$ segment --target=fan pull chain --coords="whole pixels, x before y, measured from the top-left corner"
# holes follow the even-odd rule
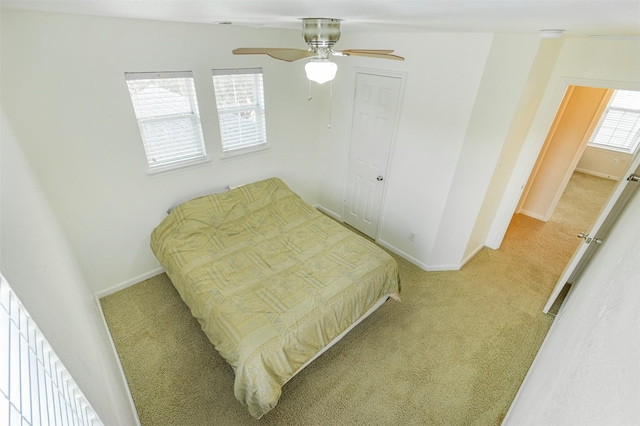
[[[331,129],[332,115],[332,81],[330,81],[330,89],[329,96],[330,94],[329,105],[329,120],[328,127],[329,131]]]
[[[329,90],[329,116],[328,129],[331,129],[332,117],[332,80],[329,84],[330,89]],[[308,96],[307,101],[310,101],[309,102],[313,100],[312,94],[312,90],[311,81],[309,81]]]

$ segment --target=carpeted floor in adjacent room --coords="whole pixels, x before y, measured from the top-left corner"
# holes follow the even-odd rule
[[[575,234],[588,231],[615,182],[576,172],[550,222],[545,223],[520,215],[515,215],[501,248],[496,251],[484,248],[458,272],[426,272],[397,256],[402,278],[402,302],[389,301],[324,354],[285,385],[278,405],[260,420],[255,420],[233,396],[233,371],[213,348],[164,273],[102,299],[101,303],[141,421],[143,425],[348,425],[498,425],[506,412],[554,318],[540,312],[554,284],[580,242]]]

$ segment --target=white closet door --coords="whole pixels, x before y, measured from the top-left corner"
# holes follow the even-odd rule
[[[372,238],[376,238],[382,206],[382,202],[386,176],[397,116],[399,98],[402,80],[397,77],[383,76],[364,73],[356,73],[356,88],[351,135],[349,164],[345,205],[345,222]]]

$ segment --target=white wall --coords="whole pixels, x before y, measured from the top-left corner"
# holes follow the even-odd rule
[[[355,67],[378,68],[406,74],[406,85],[391,165],[389,171],[379,240],[428,270],[431,252],[454,254],[437,262],[458,265],[482,197],[478,196],[470,213],[459,219],[465,222],[462,238],[448,239],[449,232],[457,233],[457,225],[447,221],[447,230],[435,245],[445,212],[457,209],[446,200],[465,201],[467,189],[459,184],[468,169],[458,166],[461,152],[471,161],[482,141],[468,133],[469,123],[482,123],[487,115],[491,89],[501,90],[502,114],[495,111],[492,132],[499,134],[474,170],[489,179],[519,96],[518,90],[529,71],[515,60],[532,57],[532,38],[501,36],[496,43],[492,34],[343,34],[340,47],[393,48],[408,59],[403,62],[358,58],[336,58],[340,68],[329,99],[330,85],[313,86],[313,102],[307,101],[308,85],[301,63],[284,63],[261,55],[238,57],[229,52],[238,46],[305,46],[298,31],[173,23],[6,11],[2,17],[3,103],[14,128],[86,276],[96,293],[138,281],[159,268],[148,246],[149,234],[171,204],[207,190],[278,174],[307,200],[341,216],[350,130],[353,80]],[[124,78],[124,71],[194,70],[206,147],[214,161],[200,167],[155,177],[146,175],[144,154]],[[222,162],[210,69],[243,66],[264,66],[270,152]],[[498,69],[500,60],[507,60],[513,56],[508,69]],[[408,241],[409,230],[416,233],[415,242]],[[483,83],[482,103],[475,103]],[[491,50],[492,66],[485,71]],[[504,78],[504,89],[495,85]],[[450,190],[457,172],[457,185]]]
[[[313,101],[307,101],[309,85],[304,76],[303,63],[285,63],[260,55],[237,57],[229,53],[235,46],[304,46],[298,31],[187,24],[32,13],[3,12],[2,20],[3,105],[12,124],[91,286],[97,292],[134,282],[159,269],[148,245],[149,233],[162,218],[167,207],[196,193],[278,174],[308,201],[341,216],[349,146],[353,83],[356,69],[379,69],[403,74],[406,83],[387,182],[379,241],[426,269],[456,269],[489,238],[500,239],[511,215],[510,202],[518,195],[531,167],[558,104],[554,102],[565,75],[629,82],[638,73],[637,42],[582,39],[565,39],[558,56],[557,42],[551,49],[533,35],[451,34],[343,34],[340,48],[392,48],[408,59],[403,62],[358,58],[335,58],[340,70],[333,85],[313,86]],[[169,69],[194,70],[206,145],[212,161],[204,166],[154,177],[146,175],[143,149],[123,76],[123,72]],[[269,152],[222,162],[210,68],[263,66],[265,74]],[[407,238],[410,232],[417,234],[414,242]],[[545,85],[557,57],[549,85]]]
[[[339,42],[342,48],[391,48],[407,59],[401,62],[352,57],[339,62],[339,78],[334,85],[333,122],[331,130],[321,131],[320,154],[322,161],[319,168],[323,183],[319,193],[319,203],[334,212],[342,213],[345,175],[347,167],[353,88],[356,68],[405,73],[405,86],[390,167],[386,177],[386,190],[379,233],[379,241],[424,268],[429,268],[429,257],[438,231],[467,131],[493,39],[493,34],[435,34],[400,33],[396,34],[346,34]],[[344,102],[335,102],[336,93],[343,94]],[[407,238],[411,231],[417,235],[413,243]]]
[[[493,41],[459,159],[456,166],[455,173],[430,257],[430,263],[440,269],[458,269],[469,254],[465,252],[495,169],[499,164],[499,158],[510,130],[510,125],[516,118],[520,101],[524,93],[530,72],[540,45],[540,38],[536,35],[496,34]],[[483,245],[479,245],[474,249],[480,249]]]
[[[640,289],[639,281],[640,273],[640,193],[636,192],[611,232],[577,282],[554,322],[504,421],[504,425],[640,425]]]
[[[631,162],[633,155],[628,153],[624,153],[617,151],[590,146],[587,146],[576,167],[576,171],[614,180],[618,180],[623,177]]]
[[[597,124],[598,118],[606,101],[609,90],[600,88],[572,86],[567,91],[541,151],[524,191],[518,212],[546,222],[550,219],[568,183],[581,155],[586,147],[588,136]]]
[[[20,148],[20,143],[2,111],[0,117],[1,140],[0,187],[0,269],[63,363],[105,424],[110,425],[134,425],[138,422],[124,380],[97,303],[72,251],[29,165]]]
[[[135,280],[160,267],[149,248],[149,235],[168,207],[195,194],[244,182],[278,175],[310,203],[315,203],[317,188],[315,103],[307,101],[307,85],[302,63],[287,63],[259,55],[238,57],[231,54],[232,48],[258,46],[306,47],[298,31],[261,29],[4,11],[2,15],[2,100],[7,115],[34,170],[88,281],[96,293]],[[146,161],[124,76],[125,71],[161,71],[193,69],[207,151],[213,161],[202,166],[153,177],[146,174]],[[248,67],[263,66],[264,72],[268,140],[272,149],[263,153],[222,161],[211,73],[212,68]]]
[[[465,260],[480,247],[484,246],[493,235],[488,235],[499,207],[528,131],[535,116],[552,73],[563,43],[563,39],[542,39],[540,44],[527,79],[525,87],[501,152],[495,171],[493,175],[466,249],[464,257]],[[498,237],[502,239],[502,233]]]

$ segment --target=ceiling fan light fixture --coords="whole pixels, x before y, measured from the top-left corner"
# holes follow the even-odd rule
[[[337,71],[337,64],[326,59],[313,59],[305,65],[305,71],[308,79],[315,82],[319,84],[323,84],[334,79]]]

